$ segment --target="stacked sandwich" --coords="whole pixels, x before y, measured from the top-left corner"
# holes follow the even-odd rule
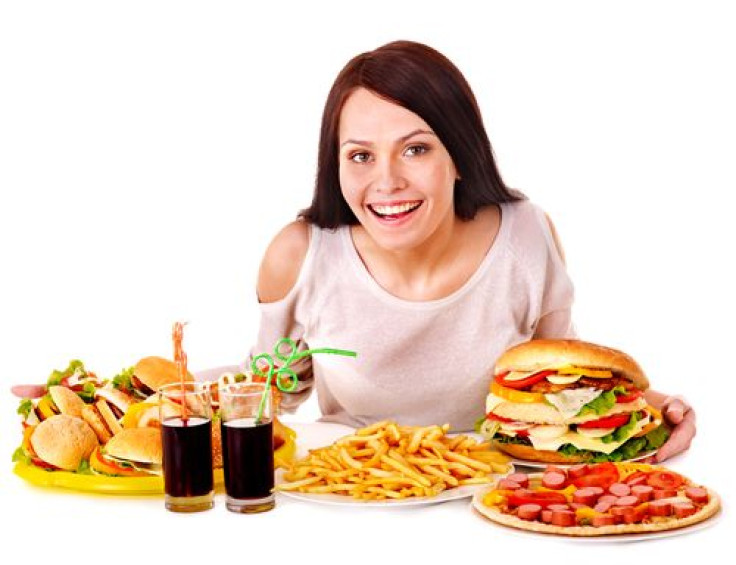
[[[574,463],[630,460],[655,450],[666,441],[668,434],[659,411],[647,403],[643,393],[649,388],[649,381],[639,365],[629,356],[618,350],[577,340],[534,340],[511,348],[498,359],[486,404],[486,415],[479,430],[501,450],[519,459],[550,463]]]

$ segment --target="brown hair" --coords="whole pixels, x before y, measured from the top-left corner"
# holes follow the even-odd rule
[[[506,187],[496,166],[491,147],[476,100],[466,80],[454,64],[439,52],[423,44],[407,41],[396,41],[354,57],[340,72],[328,95],[322,118],[315,189],[311,206],[298,215],[322,228],[335,228],[359,223],[342,195],[339,182],[338,139],[339,120],[344,103],[356,88],[362,87],[411,111],[421,117],[432,129],[446,147],[461,178],[455,183],[454,194],[455,214],[462,219],[472,219],[480,208],[492,204],[517,200],[522,197]]]

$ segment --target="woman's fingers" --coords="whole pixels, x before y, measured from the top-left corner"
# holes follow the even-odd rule
[[[658,451],[656,455],[656,461],[661,462],[689,448],[691,442],[696,433],[695,420],[695,414],[693,410],[687,410],[681,420],[672,431],[669,439]]]
[[[11,392],[16,396],[22,398],[37,398],[43,396],[46,392],[46,385],[16,385],[11,387]]]
[[[663,409],[663,415],[667,421],[675,425],[681,424],[686,413],[690,410],[690,406],[686,403],[682,397],[674,396],[666,400]]]

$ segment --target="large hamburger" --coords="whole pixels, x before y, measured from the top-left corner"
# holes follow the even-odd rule
[[[629,460],[660,447],[668,437],[667,429],[662,425],[662,415],[644,399],[644,391],[649,388],[649,381],[639,365],[629,356],[618,350],[577,340],[532,340],[509,349],[497,360],[490,391],[486,403],[486,415],[480,427],[480,432],[492,440],[497,448],[519,459],[548,463],[569,464],[575,463]]]

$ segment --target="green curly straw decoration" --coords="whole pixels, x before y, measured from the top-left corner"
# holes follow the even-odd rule
[[[295,391],[299,382],[296,373],[289,367],[293,362],[304,357],[320,353],[357,357],[357,353],[353,351],[329,348],[309,349],[298,353],[296,344],[291,338],[282,338],[274,345],[273,356],[267,353],[259,354],[252,359],[251,366],[252,372],[262,374],[262,370],[258,366],[257,362],[262,359],[268,364],[268,369],[264,391],[259,406],[256,418],[256,425],[260,425],[268,392],[275,374],[277,388],[283,392],[291,393]],[[281,349],[284,344],[288,346],[288,355],[282,354]],[[276,370],[274,357],[283,363]]]

